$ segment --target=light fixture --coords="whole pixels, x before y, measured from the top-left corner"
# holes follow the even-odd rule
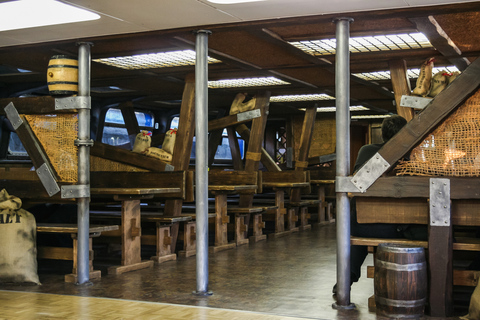
[[[233,88],[248,87],[263,86],[286,85],[291,84],[275,77],[260,77],[258,78],[250,78],[234,79],[230,79],[211,81],[208,82],[208,87],[213,89],[226,88]]]
[[[318,109],[317,107],[317,112],[336,112],[336,107],[319,107]],[[370,110],[370,109],[363,106],[350,106],[349,110],[352,111],[366,111]],[[305,111],[307,109],[303,108],[299,108],[299,110],[301,110]]]
[[[303,94],[301,95],[291,95],[273,96],[270,98],[270,102],[290,102],[305,101],[309,101],[330,100],[334,100],[335,98],[329,95],[325,94]]]
[[[142,54],[129,56],[113,57],[107,58],[95,59],[92,61],[128,70],[143,69],[148,69],[170,67],[188,66],[195,65],[196,53],[194,50],[182,50],[176,51]],[[222,61],[209,57],[208,58],[208,63],[219,63]]]
[[[390,117],[392,115],[385,114],[387,115],[355,115],[351,116],[352,121],[353,120],[370,119],[382,119]]]
[[[376,36],[360,37],[354,37],[350,38],[349,49],[352,53],[386,51],[409,49],[429,48],[433,46],[422,33],[409,33],[407,34],[377,35]],[[336,48],[336,39],[309,40],[288,42],[293,46],[311,55],[316,56],[331,55],[335,54]]]
[[[50,0],[19,0],[0,3],[0,31],[4,31],[29,28],[70,23],[94,20],[101,18],[98,14],[70,5],[58,1]]]
[[[352,74],[359,78],[366,80],[372,80],[376,81],[385,80],[390,80],[390,71],[375,71],[377,72],[361,73]],[[450,73],[455,72],[460,70],[455,66],[444,66],[442,67],[434,67],[432,70],[432,74],[437,74],[435,73],[446,71]],[[413,68],[407,70],[407,77],[411,79],[417,79],[420,73],[420,68]]]

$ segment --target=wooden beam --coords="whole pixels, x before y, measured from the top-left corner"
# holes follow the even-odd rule
[[[414,109],[400,106],[400,103],[402,95],[411,95],[411,89],[410,82],[407,75],[407,66],[405,60],[393,60],[389,62],[391,80],[395,97],[396,106],[397,114],[403,117],[409,122],[414,116]]]
[[[19,114],[49,114],[56,113],[54,114],[65,113],[74,113],[78,110],[55,110],[55,98],[50,96],[43,96],[41,97],[17,98],[4,98],[0,99],[0,115],[5,115],[4,107],[8,105],[11,101],[14,104]]]
[[[128,135],[130,137],[130,141],[134,141],[134,140],[136,136],[140,131],[138,121],[136,117],[135,112],[133,105],[133,102],[129,101],[120,104],[119,107],[121,111],[124,120]],[[131,148],[133,148],[133,145],[131,145]]]
[[[241,157],[240,149],[238,140],[236,134],[236,132],[233,127],[228,127],[227,130],[229,144],[233,163],[234,170],[243,170],[243,163]]]
[[[188,74],[185,80],[185,84],[180,111],[179,121],[172,162],[172,164],[176,170],[188,170],[190,161],[190,157],[193,143],[193,138],[195,131],[195,78],[194,74]],[[181,215],[183,200],[167,200],[165,203],[164,215],[177,216]],[[174,223],[171,228],[171,232],[172,242],[171,247],[172,253],[175,253],[179,227],[179,223]]]
[[[462,52],[450,38],[437,22],[433,16],[429,16],[427,17],[420,17],[410,18],[409,20],[416,24],[417,29],[427,37],[432,45],[444,56],[448,57],[448,60],[452,63],[461,71],[465,70],[471,62],[469,60],[461,56]]]
[[[429,177],[417,176],[397,176],[393,177],[382,177],[376,180],[374,184],[364,193],[351,193],[355,196],[360,197],[381,197],[404,198],[416,198],[420,197],[427,198],[429,197]],[[450,177],[451,190],[450,199],[480,199],[480,195],[479,182],[477,178]]]

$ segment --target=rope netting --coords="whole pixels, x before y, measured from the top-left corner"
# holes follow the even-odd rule
[[[409,161],[401,161],[396,168],[398,170],[397,175],[440,176],[475,177],[480,176],[480,91],[479,91],[471,97],[453,113],[423,141],[416,147],[412,150]]]
[[[78,118],[76,114],[58,114],[56,115],[25,115],[25,118],[44,149],[49,159],[61,182],[76,182],[78,177],[77,171],[78,163],[77,147],[73,144],[77,137],[78,127]]]

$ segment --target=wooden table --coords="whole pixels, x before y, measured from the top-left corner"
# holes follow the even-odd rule
[[[181,188],[91,188],[91,193],[93,196],[106,195],[112,195],[115,201],[120,201],[122,205],[121,208],[121,227],[120,225],[122,248],[122,258],[120,266],[113,266],[108,268],[108,274],[120,274],[131,271],[152,267],[154,264],[154,260],[141,261],[141,217],[140,202],[144,199],[151,199],[155,196],[161,196],[181,192]]]

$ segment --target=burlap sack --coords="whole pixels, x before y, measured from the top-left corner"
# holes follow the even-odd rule
[[[176,129],[171,129],[166,132],[164,141],[162,145],[162,149],[169,153],[169,154],[173,155],[175,143],[176,139],[177,131]]]
[[[478,284],[471,297],[470,303],[469,306],[469,311],[468,315],[461,317],[460,318],[460,319],[465,320],[479,320],[480,318],[480,289]]]
[[[150,157],[156,158],[168,163],[170,163],[171,162],[173,157],[172,154],[171,154],[164,150],[159,148],[154,147],[150,147],[145,150],[144,154]]]
[[[452,83],[461,73],[460,71],[454,71],[456,72],[452,72],[450,77],[448,79],[448,84]]]
[[[443,71],[438,72],[434,75],[433,76],[431,82],[431,87],[430,91],[428,95],[430,97],[434,97],[444,90],[448,84],[449,78],[452,75],[445,70],[441,70]]]
[[[250,100],[248,102],[244,103],[243,102],[246,98],[247,94],[243,93],[238,93],[234,99],[231,106],[229,114],[231,115],[236,114],[241,112],[245,112],[251,110],[253,110],[255,107],[256,98],[254,97]]]
[[[432,71],[434,63],[434,59],[432,58],[428,58],[422,65],[420,69],[420,73],[416,83],[416,86],[412,93],[413,95],[426,97],[425,96],[429,93],[430,89],[432,76]]]
[[[138,153],[143,153],[147,148],[151,146],[151,139],[150,134],[146,131],[141,131],[141,133],[137,134],[132,151]]]
[[[22,203],[20,199],[14,196],[10,196],[4,188],[0,193],[0,241],[1,245],[0,256],[0,282],[13,282],[17,283],[32,282],[36,284],[40,284],[37,272],[36,226],[35,218],[32,214],[25,210],[21,209]]]

